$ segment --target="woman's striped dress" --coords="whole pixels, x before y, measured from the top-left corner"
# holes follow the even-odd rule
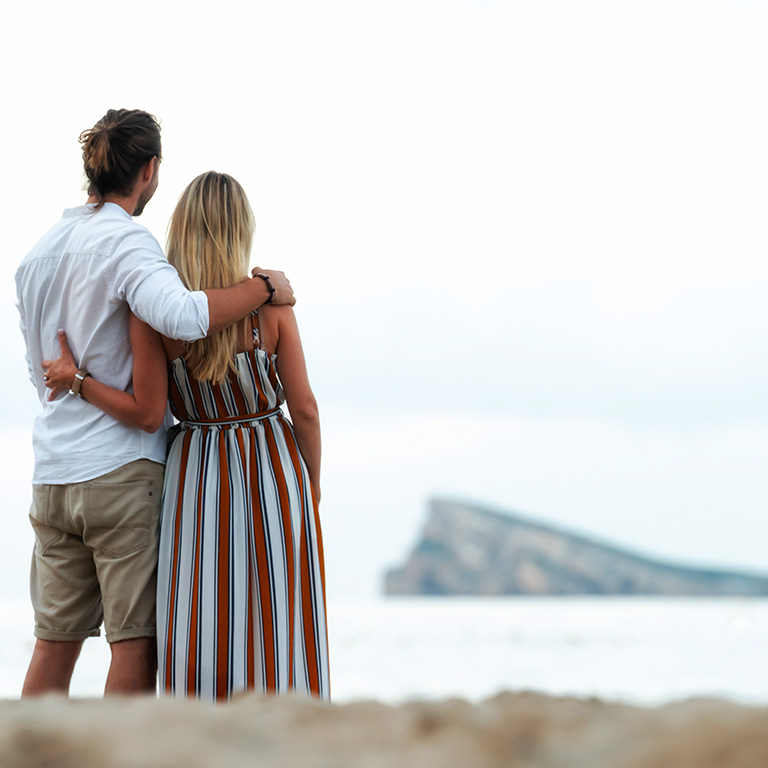
[[[183,356],[170,362],[170,407],[181,424],[169,450],[165,479],[159,555],[157,617],[160,688],[165,694],[223,700],[244,689],[283,693],[292,689],[323,698],[330,697],[322,540],[318,512],[304,460],[299,453],[292,426],[279,409],[284,399],[275,368],[276,356],[258,348],[236,355],[237,372],[218,386],[191,378]],[[257,348],[259,330],[254,322],[254,343]]]

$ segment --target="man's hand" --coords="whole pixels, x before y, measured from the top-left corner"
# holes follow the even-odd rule
[[[271,303],[277,305],[295,305],[295,299],[293,290],[288,279],[282,271],[263,269],[259,267],[255,267],[252,271],[252,277],[259,273],[268,276],[275,290],[274,296]]]
[[[49,402],[54,399],[61,393],[69,391],[73,383],[78,369],[67,341],[66,335],[63,330],[59,330],[58,335],[61,351],[60,357],[55,360],[42,360],[42,367],[45,372],[44,376],[45,384],[51,391],[48,397]]]

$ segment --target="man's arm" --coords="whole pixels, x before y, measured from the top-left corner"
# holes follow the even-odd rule
[[[250,278],[232,287],[189,292],[183,285],[175,269],[167,262],[157,242],[148,231],[138,227],[128,230],[116,246],[114,257],[106,262],[104,276],[115,297],[127,303],[136,316],[167,338],[194,341],[231,325],[252,312],[268,300],[269,292],[264,279]],[[281,271],[258,270],[269,277],[275,289],[274,304],[294,304],[294,299],[290,284]]]
[[[208,335],[215,333],[233,324],[266,303],[270,296],[266,283],[261,277],[253,277],[231,287],[222,289],[209,289],[203,290],[208,299],[209,322]],[[257,267],[252,272],[267,275],[274,288],[274,296],[271,303],[278,305],[295,305],[295,300],[290,283],[282,271],[264,270]]]

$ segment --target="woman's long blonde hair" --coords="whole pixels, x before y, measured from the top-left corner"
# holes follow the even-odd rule
[[[176,268],[183,282],[189,290],[229,287],[249,277],[249,260],[254,228],[254,217],[245,192],[235,179],[226,174],[209,171],[195,178],[183,192],[173,213],[169,226],[167,248],[168,261]],[[215,334],[190,343],[185,354],[189,371],[198,380],[222,381],[231,369],[235,372],[234,357],[237,351],[240,325],[232,325]]]

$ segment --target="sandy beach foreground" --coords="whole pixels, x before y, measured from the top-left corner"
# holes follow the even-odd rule
[[[18,768],[154,768],[218,766],[260,768],[264,766],[358,768],[455,767],[470,768],[761,768],[768,765],[768,709],[749,708],[714,700],[695,700],[649,709],[585,700],[555,698],[529,693],[503,693],[475,705],[462,700],[405,703],[395,708],[374,702],[326,705],[290,697],[277,699],[248,695],[220,708],[195,702],[159,701],[147,698],[69,701],[54,696],[31,701],[0,701],[0,766]]]

